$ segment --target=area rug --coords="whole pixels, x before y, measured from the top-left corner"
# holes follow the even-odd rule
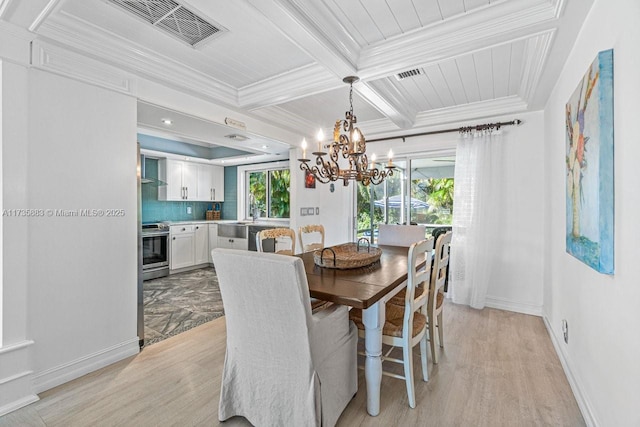
[[[145,345],[150,345],[191,329],[195,327],[224,315],[217,277],[213,268],[209,267],[201,269],[171,275],[166,277],[145,281],[143,285],[145,336]]]

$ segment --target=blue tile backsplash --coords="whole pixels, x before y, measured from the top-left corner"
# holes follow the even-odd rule
[[[206,210],[213,208],[214,202],[170,201],[162,201],[158,200],[158,187],[154,184],[147,183],[141,185],[142,207],[142,222],[176,221],[193,220],[204,220],[206,217]],[[158,160],[146,158],[145,161],[145,174],[147,178],[158,178]],[[235,219],[235,210],[233,217],[225,216],[225,203],[220,203],[222,211],[221,214],[222,219]],[[227,174],[225,169],[225,200],[227,196]],[[235,191],[235,177],[231,183]],[[191,207],[191,214],[187,214],[187,207]],[[234,196],[234,207],[235,205],[235,192],[233,190]]]
[[[238,219],[237,216],[237,166],[229,166],[225,168],[224,178],[225,180],[225,189],[224,194],[225,202],[223,203],[221,215],[223,219]]]

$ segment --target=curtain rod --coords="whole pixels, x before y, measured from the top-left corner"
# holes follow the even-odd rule
[[[514,121],[491,123],[465,127],[455,128],[434,131],[398,136],[386,137],[366,140],[369,142],[376,142],[397,139],[402,139],[404,143],[406,138],[413,137],[430,135],[454,132],[464,133],[473,131],[496,130],[503,126],[519,125],[523,123],[520,119],[515,119]]]

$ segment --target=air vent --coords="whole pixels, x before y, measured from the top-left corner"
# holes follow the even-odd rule
[[[419,68],[415,69],[414,69],[397,73],[395,76],[398,81],[424,74],[424,73],[423,69]]]
[[[178,3],[172,0],[106,0],[109,2],[124,9],[128,12],[163,30],[171,35],[188,44],[195,47],[210,37],[226,31],[226,29],[217,24],[214,25]]]
[[[225,135],[225,137],[236,141],[245,141],[249,139],[248,137],[238,134],[228,134],[230,135]]]

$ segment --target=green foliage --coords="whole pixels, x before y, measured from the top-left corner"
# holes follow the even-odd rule
[[[290,169],[285,169],[283,170],[275,170],[270,172],[271,200],[271,208],[270,217],[277,218],[289,218],[290,214]]]
[[[268,172],[269,176],[269,185],[267,188],[267,171],[253,172],[249,173],[249,191],[252,196],[253,206],[249,207],[259,209],[259,217],[284,218],[289,218],[290,214],[290,170],[284,169],[282,170],[272,170]],[[267,190],[271,193],[268,198]],[[248,215],[251,216],[250,210]],[[266,214],[269,210],[269,215]]]

